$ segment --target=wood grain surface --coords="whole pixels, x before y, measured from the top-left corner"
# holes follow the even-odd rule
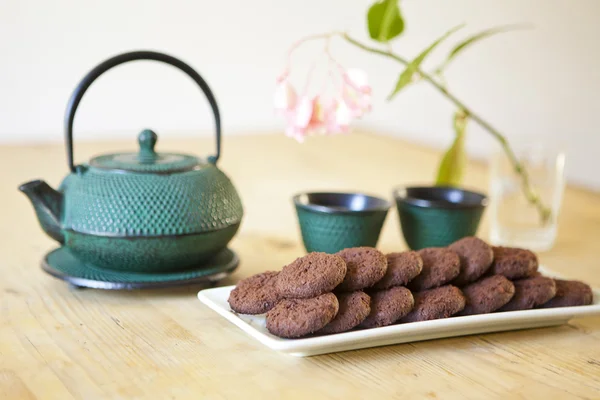
[[[600,399],[600,318],[578,319],[559,327],[481,335],[383,347],[307,358],[295,358],[270,351],[197,301],[195,295],[201,287],[125,292],[74,289],[40,271],[39,262],[45,252],[57,246],[40,231],[28,200],[15,188],[25,181],[42,177],[56,187],[67,171],[63,146],[55,145],[0,147],[1,216],[0,271],[0,399],[295,399],[322,398],[350,399],[385,398],[477,399],[508,398],[537,399]],[[236,274],[222,282],[225,286],[259,271],[279,268],[303,253],[291,196],[303,190],[358,190],[388,197],[395,185],[431,182],[440,154],[384,136],[358,134],[342,137],[317,137],[301,145],[280,135],[226,137],[220,166],[232,178],[241,195],[246,212],[240,233],[231,244],[243,260]],[[566,190],[557,243],[551,251],[540,254],[541,263],[558,272],[600,287],[600,265],[598,261],[600,230],[600,195],[576,188]],[[136,148],[134,133],[131,142],[75,144],[77,162],[83,162],[94,154]],[[213,152],[212,140],[160,140],[158,150],[177,150],[205,155]],[[389,213],[379,247],[385,251],[404,250],[395,210]],[[471,163],[465,186],[487,190],[487,170],[484,164]],[[487,239],[487,215],[479,235]]]

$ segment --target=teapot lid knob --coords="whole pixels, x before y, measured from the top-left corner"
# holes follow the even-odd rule
[[[158,137],[156,133],[152,130],[146,129],[141,132],[138,136],[138,141],[140,149],[138,156],[139,161],[143,163],[150,163],[156,160],[158,157],[157,153],[154,150]]]

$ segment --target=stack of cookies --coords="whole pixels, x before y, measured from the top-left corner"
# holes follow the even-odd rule
[[[266,327],[274,335],[285,338],[295,338],[311,335],[333,334],[355,329],[373,328],[399,323],[405,323],[445,318],[455,315],[469,315],[526,309],[586,305],[592,302],[592,289],[582,282],[561,280],[544,277],[539,273],[537,256],[529,250],[504,247],[493,247],[475,237],[466,237],[445,248],[429,248],[385,255],[376,249],[369,247],[349,248],[335,254],[311,253],[297,259],[279,272],[267,271],[242,280],[230,294],[229,303],[233,311],[244,314],[266,314]]]

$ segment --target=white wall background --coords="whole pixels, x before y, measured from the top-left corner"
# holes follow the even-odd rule
[[[63,112],[68,97],[80,78],[101,60],[120,52],[143,48],[167,52],[189,62],[209,81],[221,105],[226,135],[281,130],[283,124],[273,115],[271,98],[275,78],[283,69],[285,53],[292,42],[305,35],[334,30],[347,30],[358,38],[366,39],[364,14],[371,0],[193,0],[100,0],[0,0],[0,142],[61,141]],[[394,45],[395,51],[411,57],[452,26],[467,22],[463,35],[498,24],[531,22],[536,29],[501,35],[471,49],[453,64],[447,75],[451,87],[460,98],[512,138],[527,135],[541,136],[545,142],[562,142],[568,149],[568,174],[570,181],[600,189],[600,134],[597,122],[600,109],[600,0],[404,0],[403,5],[408,26],[404,37]],[[187,135],[211,131],[212,121],[205,101],[194,86],[177,71],[154,63],[139,63],[111,71],[94,85],[82,103],[76,121],[76,141],[119,136],[133,139],[140,128],[151,127],[164,134],[171,131]],[[345,65],[365,68],[371,75],[375,96],[374,111],[359,124],[441,148],[451,141],[450,121],[452,109],[447,101],[424,84],[409,89],[390,104],[384,101],[400,70],[393,62],[362,52],[338,40],[332,50]],[[494,143],[483,130],[473,127],[468,143],[471,154],[482,156]],[[432,67],[442,58],[443,51],[426,65]],[[303,53],[307,62],[312,48],[308,47]]]

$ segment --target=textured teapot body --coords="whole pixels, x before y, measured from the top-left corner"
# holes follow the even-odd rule
[[[210,163],[193,170],[167,174],[155,174],[107,171],[89,166],[79,166],[76,172],[67,176],[59,189],[63,196],[61,224],[64,236],[64,245],[70,248],[78,257],[101,267],[131,271],[157,271],[196,265],[223,250],[238,230],[243,213],[241,201],[231,182],[223,172]]]
[[[63,213],[62,224],[65,229],[93,235],[133,237],[142,236],[168,236],[203,233],[221,229],[240,223],[242,216],[242,207],[240,199],[230,180],[225,174],[212,164],[204,164],[196,169],[172,174],[120,173],[87,166],[78,167],[78,171],[67,176],[58,190],[63,193]]]

